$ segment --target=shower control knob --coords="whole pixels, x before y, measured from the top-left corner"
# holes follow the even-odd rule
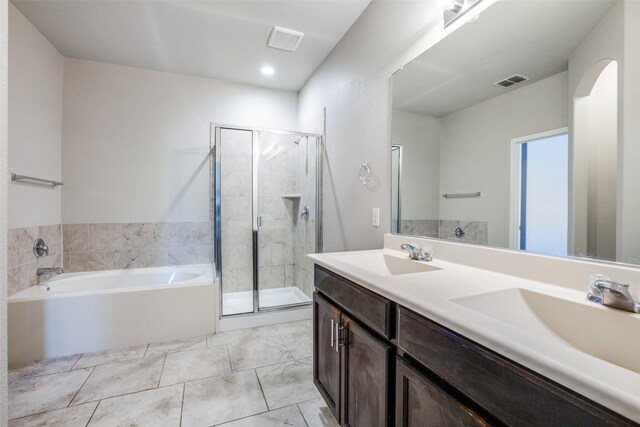
[[[308,206],[305,205],[302,210],[302,212],[300,216],[300,218],[306,221],[310,220],[309,219],[310,212]]]

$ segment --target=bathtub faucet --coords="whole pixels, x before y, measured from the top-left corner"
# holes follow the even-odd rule
[[[38,276],[52,274],[63,274],[64,272],[63,268],[61,267],[55,267],[53,268],[38,268],[36,272]]]

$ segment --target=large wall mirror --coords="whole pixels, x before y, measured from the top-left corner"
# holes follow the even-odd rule
[[[416,235],[563,256],[577,256],[640,264],[640,167],[638,126],[640,97],[635,69],[640,65],[640,40],[630,36],[629,29],[640,25],[640,9],[630,1],[504,0],[495,3],[392,75],[393,113],[390,154],[392,161],[392,231],[405,235]]]

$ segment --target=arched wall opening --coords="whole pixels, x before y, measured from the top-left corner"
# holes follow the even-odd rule
[[[595,64],[584,74],[577,87],[573,97],[573,105],[574,113],[572,147],[573,154],[574,200],[571,218],[573,232],[570,243],[574,254],[616,261],[616,253],[618,158],[618,64],[616,60],[606,59]]]

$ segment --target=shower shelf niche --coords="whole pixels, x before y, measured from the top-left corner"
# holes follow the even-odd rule
[[[282,194],[281,196],[282,198],[293,199],[299,199],[301,198],[301,194],[295,194],[291,193],[293,194]]]

